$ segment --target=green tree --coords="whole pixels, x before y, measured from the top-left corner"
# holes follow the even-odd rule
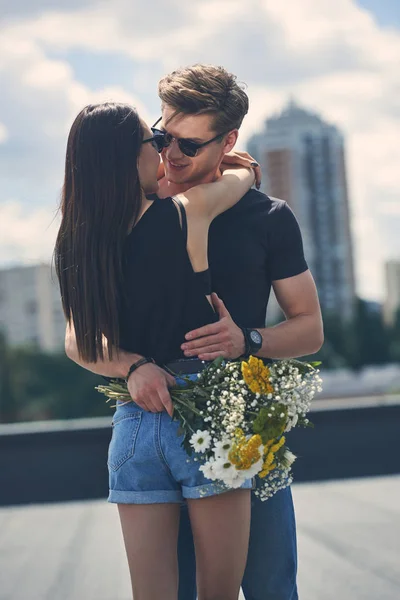
[[[11,365],[10,354],[5,335],[4,333],[0,331],[0,422],[8,422],[16,419],[16,401],[12,386],[11,377]]]
[[[345,322],[340,315],[330,312],[324,312],[323,316],[325,340],[323,346],[319,352],[311,357],[306,358],[310,360],[321,360],[326,368],[348,367],[354,369],[359,369],[367,365],[377,365],[399,360],[400,352],[400,314],[394,329],[390,331],[385,327],[382,315],[378,312],[374,312],[370,310],[368,303],[358,298],[355,305],[354,318],[350,321]]]
[[[102,379],[81,368],[71,361],[62,353],[51,354],[42,352],[35,348],[26,347],[8,349],[8,386],[11,390],[11,396],[13,400],[13,410],[6,413],[3,420],[8,422],[15,421],[50,419],[63,419],[107,415],[111,413],[109,406],[105,403],[104,398],[93,388],[100,383]]]
[[[373,312],[368,307],[368,303],[358,298],[356,305],[355,324],[354,331],[357,339],[356,349],[357,355],[351,366],[358,367],[366,365],[377,365],[389,362],[389,337],[387,328],[385,327],[382,314]]]
[[[389,355],[392,362],[400,363],[400,306],[396,313],[394,323],[389,333]]]

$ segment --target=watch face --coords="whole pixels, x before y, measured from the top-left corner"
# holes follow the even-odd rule
[[[256,330],[252,330],[250,333],[250,338],[253,343],[257,344],[261,344],[262,342],[262,337],[260,333]]]

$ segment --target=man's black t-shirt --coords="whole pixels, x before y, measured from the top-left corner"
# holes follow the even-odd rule
[[[296,218],[285,201],[271,198],[255,190],[250,190],[235,206],[217,217],[211,225],[209,236],[209,260],[212,276],[213,290],[222,298],[234,321],[239,325],[249,327],[264,327],[266,312],[272,281],[287,278],[300,274],[308,269],[304,256],[302,238]]]

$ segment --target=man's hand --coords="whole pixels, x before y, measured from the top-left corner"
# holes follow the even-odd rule
[[[236,151],[232,150],[232,151],[224,155],[221,165],[221,172],[223,172],[224,168],[235,166],[239,166],[248,168],[254,170],[255,176],[255,184],[258,190],[260,187],[262,178],[262,174],[261,169],[258,163],[251,155],[246,152]]]
[[[176,379],[159,366],[148,363],[141,366],[130,375],[127,386],[132,399],[137,404],[145,411],[156,413],[165,410],[172,418],[173,412],[173,407],[168,388],[176,385]]]
[[[234,322],[231,317],[222,300],[213,292],[212,299],[214,307],[218,313],[220,320],[216,323],[211,324],[190,332],[186,334],[185,339],[187,340],[181,347],[187,357],[196,356],[202,360],[213,360],[220,356],[227,358],[234,359],[244,354],[245,350],[245,342],[243,332]]]

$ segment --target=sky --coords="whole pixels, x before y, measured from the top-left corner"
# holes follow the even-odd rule
[[[241,130],[238,149],[245,149],[249,136],[263,129],[265,119],[280,110],[292,95],[301,104],[339,127],[345,136],[352,230],[354,238],[357,291],[364,298],[381,301],[385,295],[383,262],[400,255],[400,0],[246,0],[194,0],[186,3],[176,0],[23,0],[12,3],[0,0],[0,267],[18,263],[33,264],[40,260],[50,260],[58,224],[57,210],[62,180],[66,139],[70,125],[81,108],[89,102],[115,100],[133,103],[148,122],[158,119],[160,108],[156,91],[158,78],[177,67],[198,62],[222,64],[247,84],[251,107]]]

